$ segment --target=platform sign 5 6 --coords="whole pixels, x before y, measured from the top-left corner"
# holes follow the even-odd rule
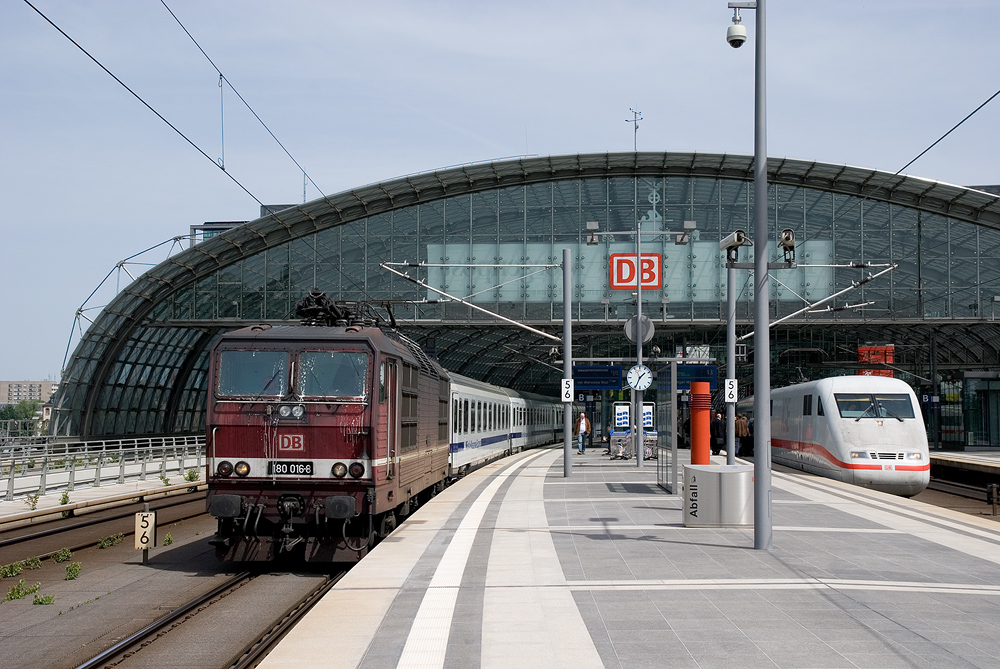
[[[135,514],[135,550],[144,550],[157,546],[156,512],[139,512]]]
[[[611,289],[636,289],[636,253],[615,253],[610,255],[609,261]],[[663,266],[661,253],[642,253],[641,260],[641,285],[643,289],[658,289],[662,287]]]

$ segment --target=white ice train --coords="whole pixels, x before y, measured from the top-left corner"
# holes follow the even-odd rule
[[[913,496],[926,488],[929,482],[930,466],[925,426],[913,390],[905,383],[897,379],[874,376],[840,376],[771,390],[771,433],[772,461],[794,468],[865,487],[904,496]],[[752,415],[753,399],[747,398],[738,404],[737,411]]]
[[[450,461],[452,472],[457,475],[462,474],[502,455],[563,440],[563,404],[552,398],[503,388],[451,373],[451,417]]]

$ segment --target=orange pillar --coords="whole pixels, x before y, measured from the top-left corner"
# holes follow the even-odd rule
[[[691,464],[698,465],[706,465],[711,464],[710,455],[710,444],[711,398],[710,384],[706,382],[692,382],[690,391],[691,455]]]

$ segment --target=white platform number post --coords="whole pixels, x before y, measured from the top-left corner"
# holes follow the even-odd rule
[[[561,388],[562,388],[561,397],[563,403],[572,403],[574,400],[574,379],[570,378],[562,379],[562,383]]]
[[[738,396],[738,388],[736,379],[725,379],[725,385],[724,390],[726,403],[736,403]]]
[[[135,514],[135,550],[143,550],[143,565],[148,564],[148,549],[157,546],[157,536],[156,513],[148,511],[148,504],[146,504],[143,512],[139,512]]]

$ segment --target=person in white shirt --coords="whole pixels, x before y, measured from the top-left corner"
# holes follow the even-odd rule
[[[585,452],[586,437],[591,433],[591,424],[584,412],[581,412],[574,424],[573,434],[577,437],[578,453],[583,455]]]

